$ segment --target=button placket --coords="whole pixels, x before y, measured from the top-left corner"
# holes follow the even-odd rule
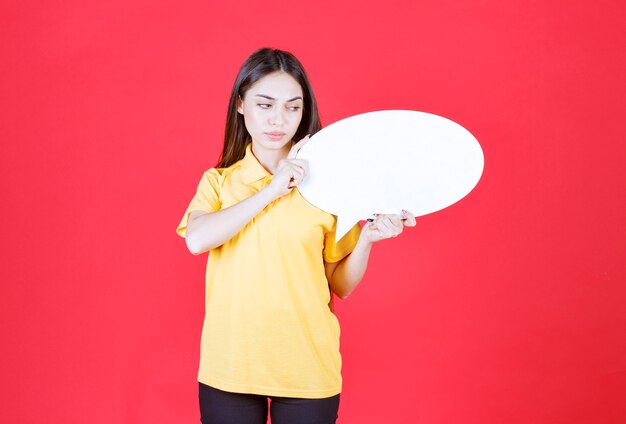
[[[263,188],[270,184],[272,180],[273,175],[268,175],[264,177],[263,176],[262,182],[262,186]]]

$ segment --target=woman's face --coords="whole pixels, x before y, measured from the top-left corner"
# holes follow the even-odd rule
[[[299,126],[303,111],[303,94],[301,86],[291,75],[283,72],[275,72],[262,77],[245,92],[244,97],[238,101],[238,112],[243,115],[246,128],[251,136],[253,144],[256,150],[290,150],[291,142]]]

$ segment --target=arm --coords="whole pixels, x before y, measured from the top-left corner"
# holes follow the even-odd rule
[[[326,275],[332,291],[343,300],[357,287],[365,273],[373,244],[364,237],[362,232],[353,251],[347,256],[338,262],[332,263],[325,262]]]
[[[343,300],[357,287],[364,275],[366,270],[372,246],[375,242],[389,238],[395,237],[401,233],[404,227],[411,227],[416,225],[415,217],[407,211],[403,211],[403,216],[393,215],[378,215],[373,222],[368,222],[364,225],[360,236],[354,249],[351,254],[336,263],[325,263],[325,267],[326,275],[332,291]]]
[[[268,186],[250,197],[230,207],[211,213],[196,210],[191,212],[187,226],[186,243],[189,250],[192,254],[197,255],[217,247],[229,240],[270,203],[279,197]]]
[[[197,255],[222,245],[236,234],[269,204],[288,193],[302,181],[306,173],[306,165],[304,161],[295,159],[296,154],[309,138],[305,138],[293,146],[287,158],[280,161],[275,175],[269,185],[245,200],[226,208],[214,212],[192,211],[187,224],[186,241],[187,246],[192,254]]]

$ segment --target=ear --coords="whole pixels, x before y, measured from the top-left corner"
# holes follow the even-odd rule
[[[241,96],[238,96],[237,101],[237,111],[238,113],[243,115],[243,102]]]

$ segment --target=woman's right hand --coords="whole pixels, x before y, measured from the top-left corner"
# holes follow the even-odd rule
[[[266,188],[243,200],[229,207],[208,213],[204,211],[192,211],[187,226],[186,240],[189,250],[194,254],[199,254],[220,246],[236,234],[271,202],[288,193],[295,187],[302,182],[307,172],[306,161],[294,158],[302,146],[308,141],[309,137],[307,136],[293,146],[286,159],[280,161],[277,171],[274,175],[271,182]]]
[[[296,156],[299,151],[309,139],[308,135],[297,143],[293,145],[287,157],[279,162],[277,170],[273,177],[267,189],[272,190],[275,200],[291,192],[293,188],[298,186],[304,179],[308,171],[306,161],[301,159],[296,159]]]

